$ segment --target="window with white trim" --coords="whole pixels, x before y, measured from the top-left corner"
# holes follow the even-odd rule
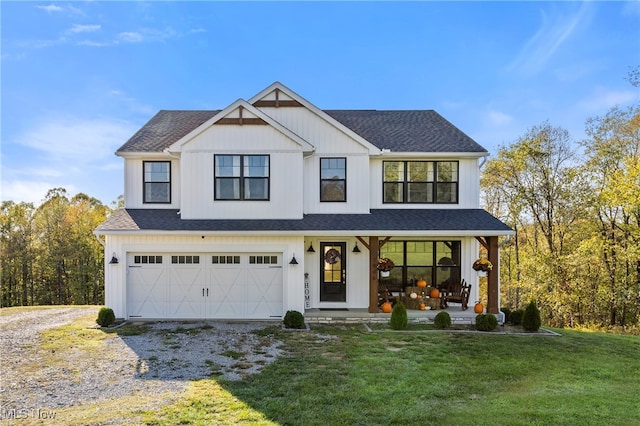
[[[346,158],[320,158],[320,202],[346,202]]]

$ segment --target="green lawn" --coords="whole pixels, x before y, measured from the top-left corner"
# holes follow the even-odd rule
[[[366,333],[362,326],[313,328],[311,333],[286,333],[271,329],[284,342],[289,355],[266,367],[262,373],[240,382],[231,382],[215,378],[194,382],[182,399],[158,412],[145,412],[142,417],[147,424],[173,425],[178,424],[372,425],[379,424],[418,425],[640,425],[640,337],[560,330],[562,337],[513,336],[509,335],[439,333]]]

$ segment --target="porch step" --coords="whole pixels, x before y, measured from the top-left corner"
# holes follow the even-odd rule
[[[364,323],[387,323],[390,319],[390,314],[380,313],[369,313],[367,309],[350,309],[347,311],[321,311],[317,309],[309,309],[304,312],[305,322],[312,324],[316,324],[351,323],[355,324]],[[464,311],[454,308],[444,309],[451,317],[452,324],[459,325],[470,325],[475,324],[475,320],[476,314],[471,310]],[[423,324],[433,324],[435,316],[443,310],[421,311],[407,310],[408,323]],[[502,318],[498,317],[499,323]]]

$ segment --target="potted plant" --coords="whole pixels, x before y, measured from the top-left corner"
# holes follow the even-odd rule
[[[484,274],[492,270],[493,266],[491,262],[487,259],[483,257],[481,257],[474,262],[472,266],[474,270]]]
[[[395,265],[394,263],[391,259],[387,258],[379,258],[376,265],[377,269],[381,272],[381,276],[384,277],[388,277],[390,274],[391,268],[392,270]]]

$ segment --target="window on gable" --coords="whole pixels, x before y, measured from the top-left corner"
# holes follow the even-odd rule
[[[214,155],[214,177],[215,181],[214,194],[215,200],[269,200],[269,180],[270,172],[268,155]]]
[[[320,158],[320,202],[342,202],[346,201],[346,158]]]
[[[143,164],[144,175],[143,196],[144,203],[171,203],[171,165],[169,161],[144,161]]]
[[[384,161],[383,166],[383,203],[458,203],[458,161]]]

